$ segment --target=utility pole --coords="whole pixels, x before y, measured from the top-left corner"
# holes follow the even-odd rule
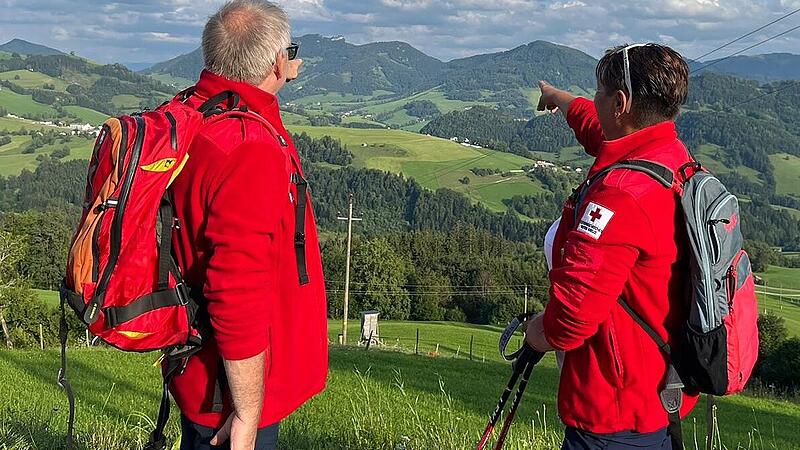
[[[525,285],[524,292],[524,313],[527,314],[528,304],[528,287],[529,286]]]
[[[353,221],[362,221],[362,218],[353,218],[353,194],[350,192],[349,199],[349,211],[347,217],[338,216],[337,220],[346,220],[348,224],[347,249],[346,262],[345,284],[343,308],[343,313],[341,339],[341,344],[346,346],[347,340],[347,325],[348,317],[349,295],[350,272],[351,254],[352,230],[352,225]]]

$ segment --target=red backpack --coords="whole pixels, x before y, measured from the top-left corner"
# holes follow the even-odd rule
[[[758,308],[753,274],[748,254],[742,248],[743,240],[738,199],[715,177],[695,161],[680,167],[677,176],[666,166],[647,160],[626,160],[603,169],[587,181],[576,194],[576,224],[580,205],[590,186],[614,169],[627,169],[647,174],[664,187],[676,191],[683,214],[689,248],[689,272],[686,303],[689,312],[687,321],[677,330],[672,330],[676,346],[666,343],[647,321],[635,311],[634,304],[621,297],[618,303],[655,342],[667,358],[669,366],[660,396],[670,420],[669,430],[675,450],[683,448],[679,411],[683,400],[682,391],[708,394],[709,412],[713,407],[713,396],[737,394],[743,390],[752,373],[758,354],[759,340],[757,324]],[[709,443],[713,438],[713,423],[709,420],[707,438]]]
[[[169,187],[182,170],[189,157],[188,150],[200,127],[233,116],[258,120],[277,138],[279,134],[267,121],[243,108],[237,109],[239,96],[229,90],[215,96],[195,110],[184,103],[193,92],[188,89],[155,110],[110,119],[105,122],[94,146],[88,169],[83,213],[68,256],[66,277],[61,288],[61,324],[62,364],[58,380],[67,393],[70,405],[67,442],[71,447],[74,417],[74,397],[66,377],[66,340],[65,304],[71,307],[93,335],[119,350],[142,352],[161,350],[167,363],[165,372],[161,406],[155,430],[151,434],[147,449],[162,449],[167,447],[163,432],[169,413],[168,385],[174,373],[184,367],[188,358],[201,348],[203,335],[208,332],[208,321],[199,319],[204,310],[183,282],[181,272],[172,254],[172,231],[180,226],[173,209]],[[228,109],[218,107],[224,101]]]

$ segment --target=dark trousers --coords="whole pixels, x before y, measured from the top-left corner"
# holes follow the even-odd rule
[[[225,450],[230,449],[230,444],[228,440],[222,446],[211,446],[209,443],[218,430],[196,424],[181,415],[181,443],[180,450]],[[276,450],[278,441],[279,423],[259,429],[258,431],[255,450]]]
[[[598,434],[576,429],[568,426],[565,431],[565,438],[562,446],[562,450],[639,450],[643,449],[652,450],[672,450],[672,445],[666,428],[652,433],[638,433],[631,431],[609,434]]]

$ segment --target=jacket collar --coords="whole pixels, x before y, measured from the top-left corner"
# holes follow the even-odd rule
[[[628,159],[636,159],[647,153],[654,148],[677,139],[677,133],[674,121],[666,121],[640,130],[631,134],[615,140],[605,141],[601,144],[597,157],[588,175],[590,177],[605,168],[620,161]]]
[[[284,130],[280,115],[279,104],[276,96],[268,92],[262,90],[248,83],[235,81],[225,78],[206,69],[201,72],[200,78],[195,87],[195,93],[202,98],[207,99],[226,90],[234,91],[240,95],[240,105],[246,105],[248,109],[263,117],[280,130]]]

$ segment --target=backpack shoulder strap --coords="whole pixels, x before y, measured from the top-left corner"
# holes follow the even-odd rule
[[[673,171],[669,168],[659,163],[646,160],[623,160],[623,161],[613,164],[603,169],[599,172],[590,177],[576,193],[574,208],[574,221],[577,222],[581,205],[591,186],[597,181],[603,178],[610,172],[617,169],[627,169],[647,174],[666,188],[672,188],[675,184],[675,176]]]
[[[612,166],[613,169],[623,168],[644,173],[660,183],[666,188],[670,188],[673,186],[675,177],[674,172],[669,168],[659,163],[646,160],[626,160]]]

